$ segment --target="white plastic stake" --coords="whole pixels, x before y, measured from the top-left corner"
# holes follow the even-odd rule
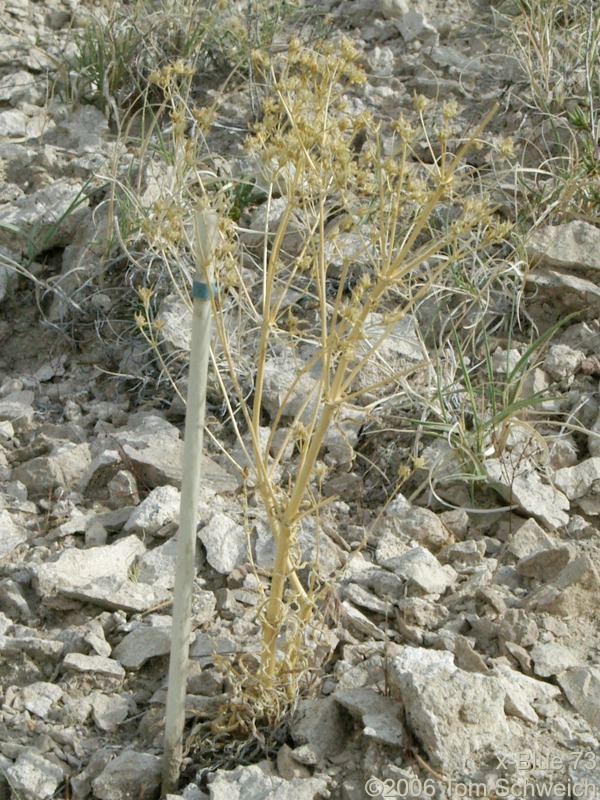
[[[166,709],[162,774],[162,795],[174,790],[178,782],[183,754],[183,732],[185,720],[185,702],[191,621],[192,598],[195,575],[195,560],[198,498],[200,485],[210,334],[211,297],[213,274],[212,262],[219,237],[217,214],[213,211],[198,210],[195,217],[194,245],[196,261],[196,278],[193,284],[193,314],[188,391],[184,438],[180,522],[177,538],[177,555],[172,620],[172,640],[170,656]]]

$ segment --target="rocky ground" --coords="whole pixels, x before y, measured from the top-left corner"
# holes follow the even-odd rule
[[[598,642],[600,433],[598,378],[600,374],[600,234],[594,214],[553,217],[546,207],[517,264],[525,317],[541,331],[575,311],[541,351],[529,374],[533,392],[548,390],[542,410],[560,423],[544,439],[548,453],[543,469],[517,437],[507,451],[487,455],[487,514],[478,513],[464,487],[438,476],[426,491],[406,499],[427,473],[414,474],[405,491],[386,503],[407,433],[385,433],[386,420],[353,443],[369,457],[352,461],[334,436],[327,444],[329,496],[339,495],[320,518],[320,534],[307,522],[299,537],[305,560],[319,548],[320,567],[335,588],[337,615],[330,629],[332,648],[274,751],[245,760],[200,747],[186,760],[184,788],[169,797],[221,800],[232,797],[359,800],[368,796],[445,797],[597,797],[600,793],[600,651]],[[156,379],[157,369],[135,327],[134,278],[101,235],[109,213],[105,177],[114,163],[133,164],[138,156],[118,139],[109,110],[67,99],[54,82],[58,67],[86,16],[84,3],[0,1],[0,798],[131,800],[158,797],[175,550],[180,497],[183,408]],[[334,30],[343,29],[361,49],[369,80],[360,101],[374,113],[394,113],[416,91],[465,103],[467,124],[500,99],[493,132],[511,134],[524,146],[523,164],[533,166],[547,132],[528,100],[525,70],[498,30],[502,7],[482,1],[329,0]],[[256,648],[255,612],[274,552],[261,508],[246,506],[240,477],[209,441],[199,511],[199,545],[187,703],[190,725],[228,700],[220,659]],[[249,94],[242,83],[219,108],[226,123],[211,145],[232,160],[250,110]],[[173,298],[163,298],[163,347],[186,348],[189,320]],[[527,337],[498,341],[494,362],[498,375],[524,353]],[[275,363],[264,406],[275,416],[285,389],[285,369]],[[228,446],[235,447],[213,401],[208,426]],[[248,558],[248,532],[255,568]]]

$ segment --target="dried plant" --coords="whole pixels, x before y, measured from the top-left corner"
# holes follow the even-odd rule
[[[387,393],[396,392],[407,375],[431,367],[427,358],[398,365],[381,358],[382,347],[438,286],[445,272],[504,239],[510,226],[495,214],[489,196],[481,189],[478,171],[464,159],[470,149],[483,147],[482,133],[494,110],[464,137],[455,123],[459,108],[450,101],[439,108],[416,96],[414,112],[385,125],[366,111],[352,115],[348,100],[365,79],[355,47],[345,39],[309,49],[294,39],[285,55],[272,60],[261,51],[253,52],[253,70],[264,89],[262,117],[247,140],[247,149],[257,163],[256,181],[264,190],[265,227],[252,231],[237,228],[230,212],[234,195],[198,156],[199,135],[186,132],[189,107],[168,71],[154,77],[169,99],[173,129],[171,188],[148,212],[142,233],[158,252],[182,298],[189,294],[184,253],[194,184],[197,202],[220,212],[223,238],[213,304],[217,341],[213,360],[231,425],[242,449],[244,477],[260,498],[276,546],[269,591],[258,611],[262,633],[260,653],[243,671],[243,694],[253,700],[223,710],[223,718],[214,722],[213,732],[253,736],[258,720],[271,725],[296,698],[314,662],[319,630],[324,623],[321,598],[328,582],[317,561],[306,566],[299,555],[298,532],[306,517],[317,517],[329,500],[320,493],[329,468],[322,458],[327,436],[353,413],[366,409]],[[139,328],[150,343],[160,350],[160,322],[149,313],[151,290],[143,289]],[[291,366],[276,409],[267,400],[275,364]],[[209,127],[211,114],[195,112],[194,118]],[[292,444],[295,454],[290,465],[285,456]]]

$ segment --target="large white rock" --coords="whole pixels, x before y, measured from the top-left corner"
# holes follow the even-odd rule
[[[512,533],[508,545],[508,550],[519,559],[526,558],[543,549],[549,549],[557,546],[558,542],[555,538],[550,537],[538,524],[535,520],[529,519],[522,523],[517,530]]]
[[[379,9],[381,13],[385,18],[394,20],[400,18],[406,14],[409,10],[408,0],[378,0]]]
[[[35,587],[45,601],[52,605],[52,596],[59,594],[93,603],[109,609],[120,609],[133,612],[140,612],[166,601],[171,595],[164,585],[150,584],[136,581],[136,559],[145,553],[146,548],[134,534],[112,544],[81,550],[74,548],[63,551],[55,560],[31,566]]]
[[[21,544],[28,540],[25,529],[16,523],[8,511],[1,509],[0,512],[0,559],[5,557]]]
[[[29,390],[17,390],[0,398],[0,420],[7,420],[11,422],[15,431],[20,431],[25,430],[31,426],[34,416],[33,403],[35,395],[33,391]]]
[[[79,653],[70,653],[63,659],[63,669],[79,673],[93,673],[104,677],[120,679],[124,678],[125,672],[122,666],[117,662],[110,658],[106,658],[99,656],[92,656]]]
[[[169,522],[178,521],[179,517],[181,496],[180,492],[175,486],[165,485],[154,488],[133,512],[124,527],[124,531],[131,531],[135,533],[145,533],[153,535],[162,527]]]
[[[444,769],[446,773],[462,772],[468,758],[477,758],[477,753],[511,743],[511,734],[504,712],[505,690],[501,681],[495,677],[461,670],[456,667],[451,653],[422,648],[406,647],[402,654],[391,661],[389,675],[391,683],[399,690],[411,728],[426,752],[433,766]]]
[[[160,783],[161,769],[161,760],[156,756],[131,750],[126,750],[111,760],[96,779],[92,781],[94,797],[100,800],[143,800],[153,800],[157,797]]]
[[[108,436],[107,446],[114,450],[114,439],[121,445],[121,454],[139,479],[147,486],[152,488],[168,484],[180,487],[182,478],[182,451],[183,445],[178,428],[161,417],[151,414],[136,414],[129,425],[113,432]],[[238,480],[205,455],[203,459],[202,472],[202,485],[220,493],[235,491],[238,486]]]
[[[578,666],[579,660],[570,648],[557,642],[537,643],[531,650],[531,654],[534,664],[534,672],[541,677],[551,677],[567,669]]]
[[[365,737],[382,744],[395,747],[406,747],[407,741],[407,735],[402,724],[402,708],[400,703],[392,698],[384,696],[369,688],[358,688],[354,689],[339,689],[332,697],[341,705],[348,710],[353,717],[362,723]]]
[[[571,704],[588,722],[596,731],[600,731],[600,668],[596,666],[585,666],[566,670],[557,676],[558,682]]]
[[[43,800],[53,797],[64,777],[61,769],[57,764],[30,750],[26,750],[16,761],[16,762],[5,770],[11,787],[21,800]]]
[[[457,579],[456,573],[450,565],[442,566],[433,554],[421,547],[413,547],[401,555],[391,559],[383,564],[387,568],[393,570],[398,576],[407,582],[409,589],[416,589],[420,592],[428,594],[443,594]]]
[[[179,294],[169,294],[160,303],[158,311],[161,325],[159,331],[159,338],[171,355],[179,355],[189,353],[191,342],[192,314],[191,306]]]
[[[42,719],[46,718],[55,704],[60,701],[63,695],[63,691],[58,685],[43,681],[39,681],[31,684],[23,689],[22,700],[24,708]]]
[[[555,686],[545,681],[533,678],[511,668],[503,663],[494,667],[493,675],[500,680],[506,692],[505,703],[505,711],[507,715],[511,715],[535,724],[540,720],[534,708],[536,702],[545,702],[556,699],[560,694],[560,690]]]
[[[62,551],[55,560],[39,564],[32,564],[31,568],[38,591],[43,596],[83,587],[101,578],[108,577],[122,581],[128,580],[130,571],[136,558],[145,552],[146,548],[137,536],[131,535],[110,545],[81,550],[73,548]]]
[[[48,455],[31,459],[16,467],[13,473],[13,478],[22,482],[27,488],[30,494],[38,497],[46,495],[56,487],[62,487],[69,490],[73,488],[91,463],[90,446],[86,443],[75,444],[70,442],[64,442],[56,446]]]
[[[177,539],[175,537],[168,540],[161,545],[147,552],[137,561],[136,576],[138,582],[144,583],[167,589],[172,589],[174,585],[177,551]]]
[[[287,780],[281,777],[264,763],[237,767],[233,770],[218,769],[213,775],[209,776],[209,787],[211,800],[319,800],[324,796],[327,789],[327,780],[323,777],[297,778]]]
[[[550,269],[539,268],[527,271],[525,281],[528,286],[533,286],[538,296],[537,301],[547,303],[560,314],[564,315],[570,311],[580,311],[595,317],[600,311],[600,287],[594,282],[576,275],[563,273]]]
[[[199,530],[198,535],[205,548],[209,564],[218,572],[222,574],[230,574],[236,566],[240,566],[248,561],[248,541],[245,529],[232,519],[222,512],[215,512],[204,526]]]
[[[600,457],[593,457],[571,467],[566,467],[555,472],[553,478],[554,484],[571,500],[578,499],[584,497],[588,494],[595,494],[597,488],[600,488]]]
[[[51,185],[23,195],[0,209],[0,221],[9,227],[0,227],[2,243],[14,248],[27,248],[27,238],[31,231],[44,231],[49,233],[44,237],[39,237],[35,244],[42,252],[54,247],[66,247],[73,239],[77,232],[82,217],[86,212],[89,201],[85,196],[85,186],[81,183],[73,182],[65,178],[58,178]]]
[[[526,241],[526,252],[532,262],[565,269],[600,270],[600,231],[597,227],[582,220],[576,220],[555,226],[548,226],[537,231]]]
[[[127,718],[129,711],[129,703],[126,696],[113,694],[111,696],[101,692],[94,692],[90,698],[94,722],[100,730],[109,732],[116,730],[121,723]]]
[[[125,669],[136,670],[140,668],[152,658],[169,654],[171,643],[171,625],[140,625],[128,634],[124,638],[114,649],[112,655]]]
[[[536,519],[551,530],[568,525],[570,504],[566,495],[550,484],[543,482],[534,465],[521,458],[516,466],[511,463],[510,454],[506,458],[487,459],[483,465],[490,483],[509,503],[516,503],[522,511]]]
[[[438,44],[439,36],[437,29],[430,23],[422,12],[417,8],[409,8],[408,12],[397,18],[394,21],[402,37],[407,44],[417,39],[425,44],[432,46]]]

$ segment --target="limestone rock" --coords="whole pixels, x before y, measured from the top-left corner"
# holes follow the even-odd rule
[[[275,234],[288,205],[288,201],[283,198],[275,198],[271,202],[260,204],[252,213],[247,227],[239,238],[249,249],[260,249],[265,239],[266,234]],[[305,235],[303,222],[298,212],[293,212],[286,228],[286,234],[283,238],[282,248],[288,253],[298,252],[303,242]]]
[[[27,488],[30,494],[36,496],[44,496],[57,487],[69,489],[76,484],[91,462],[90,448],[87,443],[74,444],[70,443],[62,443],[53,448],[49,455],[34,458],[15,468],[13,472],[13,478],[22,482]]]
[[[577,584],[586,589],[595,590],[600,587],[600,577],[597,569],[591,558],[587,555],[582,555],[567,564],[553,581],[553,584],[559,589],[563,589]]]
[[[308,564],[322,576],[327,577],[334,573],[342,565],[342,559],[339,548],[331,540],[324,531],[319,528],[313,519],[307,517],[301,521],[297,537],[297,543],[300,550],[300,560],[304,563]],[[255,558],[257,566],[268,569],[272,568],[275,558],[275,545],[272,532],[266,520],[262,517],[257,520],[255,527],[256,535],[254,541]]]
[[[112,655],[124,668],[131,670],[138,670],[151,658],[168,654],[171,646],[171,625],[140,625],[128,634],[114,649]]]
[[[122,582],[127,580],[135,558],[145,552],[146,548],[137,536],[131,535],[110,545],[82,550],[73,548],[65,550],[53,561],[32,565],[32,570],[37,586],[38,592],[43,596],[76,588],[80,588],[103,577],[110,577]]]
[[[401,723],[401,706],[397,701],[384,697],[371,689],[365,688],[343,689],[336,692],[333,696],[335,700],[363,725],[363,731],[365,736],[379,743],[394,747],[405,747],[407,743],[407,735]]]
[[[298,778],[310,778],[312,773],[310,768],[301,763],[294,758],[292,749],[288,745],[284,743],[277,753],[277,770],[281,778],[289,781]]]
[[[596,488],[600,486],[600,457],[593,457],[579,463],[572,467],[568,467],[558,470],[554,473],[553,480],[557,488],[561,490],[570,500],[575,500],[596,493]]]
[[[584,786],[587,793],[596,797],[600,795],[600,765],[598,762],[596,751],[591,747],[587,750],[583,751],[581,759],[577,762],[573,761],[567,768],[567,773],[571,786]]]
[[[400,556],[410,549],[410,545],[406,538],[399,536],[397,532],[389,528],[384,524],[385,526],[377,544],[375,555],[375,560],[379,565],[383,565],[392,559]]]
[[[6,773],[12,788],[22,800],[45,800],[54,796],[56,791],[63,780],[63,772],[55,763],[32,751],[26,751],[11,766],[6,769]]]
[[[409,588],[409,593],[414,593],[414,590],[427,594],[442,594],[456,581],[456,574],[450,566],[443,567],[435,557],[427,549],[420,547],[413,547],[400,556],[389,560],[384,566],[406,581]]]
[[[406,14],[409,10],[408,0],[378,0],[379,9],[384,18],[394,20],[400,18]]]
[[[167,351],[171,356],[189,353],[191,342],[192,312],[191,305],[187,303],[177,294],[169,294],[159,304],[158,315],[161,325],[159,332],[159,339],[164,344]]]
[[[468,540],[453,544],[443,549],[438,555],[439,563],[455,563],[462,566],[474,566],[481,563],[485,554],[485,542],[482,540]]]
[[[135,476],[128,470],[119,470],[112,479],[108,481],[107,486],[111,503],[114,508],[120,508],[128,506],[137,506],[140,501],[137,483]]]
[[[15,619],[29,620],[33,615],[31,609],[23,593],[22,587],[16,582],[9,578],[0,580],[0,606]],[[2,528],[2,518],[0,513],[0,531]],[[0,634],[4,632],[0,626]]]
[[[6,420],[11,422],[15,431],[24,431],[31,427],[34,417],[34,412],[32,404],[35,396],[33,391],[28,390],[10,392],[0,398],[0,420]]]
[[[91,795],[92,790],[91,785],[92,780],[98,776],[114,756],[114,751],[108,747],[101,747],[94,751],[85,769],[76,773],[71,777],[70,782],[74,800],[87,800]]]
[[[399,691],[412,729],[424,748],[432,764],[449,772],[463,770],[466,759],[486,750],[511,741],[510,729],[507,724],[504,711],[505,692],[501,681],[496,677],[459,670],[454,664],[452,654],[421,648],[406,647],[402,654],[393,659],[390,666],[390,680]]]
[[[429,46],[433,46],[437,45],[439,38],[438,30],[430,23],[422,12],[417,7],[413,7],[400,17],[396,18],[394,21],[402,37],[407,44],[416,40],[418,40]]]
[[[99,489],[103,488],[116,477],[122,465],[121,456],[118,450],[114,448],[106,449],[95,455],[87,467],[80,476],[77,485],[79,490],[88,494],[94,493],[96,495]]]
[[[341,605],[342,620],[346,626],[366,636],[376,640],[381,640],[385,638],[383,631],[364,614],[347,601],[343,601]]]
[[[540,550],[519,560],[516,566],[518,572],[524,576],[546,581],[553,579],[570,562],[572,555],[571,547],[566,546]]]
[[[0,112],[0,136],[7,138],[19,138],[27,140],[39,137],[43,130],[44,116],[42,113],[34,114],[27,114],[18,109],[7,109]]]
[[[582,351],[573,349],[563,344],[557,344],[549,347],[548,352],[544,361],[544,368],[555,381],[562,381],[568,379],[572,379],[574,375],[580,367],[584,359],[585,355]]]
[[[535,520],[530,519],[523,522],[511,536],[508,543],[508,550],[519,559],[526,558],[542,550],[553,548],[557,545],[556,540],[548,535],[539,525]]]
[[[501,641],[516,643],[523,647],[530,647],[538,641],[539,637],[539,629],[537,624],[531,614],[527,614],[524,610],[516,608],[509,608],[501,615],[498,631],[498,636]]]
[[[556,314],[564,316],[564,314],[573,311],[584,312],[593,318],[600,312],[600,289],[596,283],[576,275],[565,274],[549,269],[535,269],[528,271],[525,279],[527,284],[532,286],[538,294],[539,300],[546,302],[549,306],[554,308]]]
[[[13,228],[0,227],[0,244],[5,244],[10,247],[27,250],[28,244],[25,234],[32,230],[36,231],[51,232],[51,235],[39,236],[32,244],[38,255],[54,247],[66,247],[77,233],[78,226],[89,202],[85,197],[85,189],[82,183],[59,178],[53,182],[51,186],[42,188],[17,198],[14,202],[0,208],[0,222]]]
[[[17,108],[19,104],[24,103],[31,105],[41,105],[40,101],[45,97],[45,89],[41,83],[32,72],[18,68],[16,71],[3,76],[0,80],[0,100],[4,103],[10,103],[13,107]]]
[[[163,544],[143,554],[138,560],[136,577],[138,582],[149,584],[159,588],[172,589],[174,584],[177,550],[177,539],[175,537],[168,540]]]
[[[373,345],[383,336],[383,340],[375,352],[361,368],[353,384],[354,391],[361,390],[365,392],[364,397],[377,396],[370,387],[385,380],[390,381],[394,385],[394,376],[405,374],[417,368],[427,357],[423,344],[417,333],[415,318],[409,315],[401,319],[392,331],[387,331],[384,316],[371,312],[365,321],[365,332],[364,341],[359,343],[357,350],[357,358],[363,358],[369,354]]]
[[[175,486],[165,485],[154,488],[134,511],[125,525],[124,530],[136,533],[147,533],[154,536],[166,523],[177,522],[179,518],[181,492]]]
[[[49,142],[57,144],[61,147],[77,151],[78,153],[87,152],[95,152],[102,148],[110,135],[110,129],[106,115],[93,105],[85,104],[76,107],[56,125],[48,139]]]
[[[456,635],[452,641],[456,665],[462,670],[469,672],[475,672],[485,674],[489,673],[489,668],[483,658],[475,649],[467,637],[460,635]]]
[[[537,230],[528,240],[526,244],[526,251],[531,261],[535,264],[540,263],[546,266],[577,270],[600,270],[600,229],[582,220],[575,220],[570,222]]]
[[[68,653],[63,660],[63,669],[79,673],[93,673],[102,676],[120,679],[125,676],[125,672],[121,665],[111,659],[98,656],[91,656],[78,653]]]
[[[551,485],[543,482],[534,465],[521,461],[516,469],[512,467],[509,457],[502,459],[488,459],[483,463],[489,480],[493,486],[508,502],[517,503],[524,513],[534,517],[551,530],[567,525],[569,520],[568,512],[570,505],[567,496]]]
[[[268,414],[273,418],[281,411],[283,419],[294,418],[299,414],[301,419],[309,419],[313,412],[318,398],[316,394],[316,382],[309,372],[301,374],[301,365],[296,367],[295,356],[291,350],[281,355],[266,360],[264,372],[263,405]]]
[[[27,541],[27,534],[24,528],[14,521],[10,513],[4,509],[0,509],[0,560],[8,555],[21,544]]]
[[[388,614],[391,608],[391,604],[380,598],[358,585],[353,583],[348,583],[345,588],[346,599],[350,600],[353,604],[384,615]]]
[[[593,561],[585,554],[576,558],[560,571],[554,580],[540,587],[527,598],[526,608],[534,610],[541,610],[556,614],[579,613],[578,609],[587,607],[590,603],[600,587],[600,576]]]
[[[300,699],[297,710],[293,717],[291,725],[291,734],[295,744],[301,746],[303,750],[302,763],[308,763],[318,765],[342,752],[348,732],[344,722],[344,716],[340,705],[331,697],[316,699]]]
[[[589,429],[588,438],[588,451],[591,457],[600,457],[600,415],[599,413],[595,420]]]
[[[327,238],[324,245],[324,255],[327,265],[327,274],[329,279],[340,280],[345,269],[345,276],[347,281],[357,281],[365,270],[369,270],[376,256],[374,248],[369,242],[368,225],[360,235],[355,232],[338,232],[333,239]]]
[[[112,694],[108,695],[101,692],[94,692],[90,698],[94,722],[101,731],[107,732],[111,732],[117,729],[119,725],[123,723],[127,717],[129,712],[129,703],[126,696]]]
[[[0,635],[0,654],[6,658],[18,656],[22,658],[23,654],[37,661],[49,661],[54,663],[58,661],[62,655],[64,648],[64,642],[49,638],[48,639],[30,635],[21,635],[17,637]]]
[[[206,666],[214,663],[216,657],[220,655],[226,655],[239,649],[239,643],[230,637],[225,635],[216,637],[205,633],[196,632],[196,636],[190,644],[190,649],[189,654],[191,659],[197,659],[202,666]]]
[[[271,766],[267,762],[263,763],[237,767],[232,770],[219,769],[209,777],[210,800],[320,800],[327,788],[327,781],[324,777],[295,778],[287,780],[276,774]]]
[[[534,724],[540,720],[535,708],[538,703],[556,699],[560,694],[560,690],[555,686],[547,682],[528,676],[505,665],[496,665],[492,674],[500,680],[506,693],[505,704],[504,708],[506,713]]]
[[[125,750],[107,764],[100,774],[92,782],[94,797],[100,800],[143,800],[154,800],[158,797],[161,773],[161,760],[156,756],[131,750]]]
[[[170,598],[170,592],[162,585],[153,585],[134,581],[136,559],[145,553],[146,548],[134,534],[112,544],[81,550],[73,548],[64,551],[53,561],[32,565],[34,584],[45,603],[52,604],[54,595],[58,594],[95,603],[110,609],[120,609],[136,612],[143,611]]]
[[[131,580],[124,580],[110,575],[100,577],[87,584],[73,588],[64,588],[60,591],[65,596],[93,603],[107,609],[136,613],[142,612],[166,602],[172,598],[172,593],[167,589],[159,585],[137,582],[134,579],[136,573],[132,572]]]
[[[589,723],[596,731],[600,731],[600,669],[596,666],[586,666],[566,670],[557,675],[558,682],[570,703]]]
[[[215,512],[198,532],[198,536],[206,549],[208,563],[221,574],[229,574],[236,566],[240,566],[248,561],[248,540],[244,528],[222,512]]]
[[[451,531],[446,527],[437,515],[428,509],[411,505],[403,496],[398,496],[389,505],[385,514],[380,521],[377,530],[382,535],[387,532],[392,532],[408,545],[412,542],[416,542],[434,552],[451,543],[452,539]]]
[[[63,691],[58,685],[47,682],[41,681],[32,684],[24,688],[22,698],[23,706],[29,711],[42,719],[46,718],[54,705],[59,702],[63,695]]]
[[[534,663],[534,672],[541,677],[550,677],[556,675],[566,669],[574,667],[578,665],[578,659],[569,648],[556,642],[550,642],[546,643],[539,643],[534,646],[531,651],[531,655]]]
[[[153,487],[169,484],[180,487],[181,483],[182,457],[182,442],[179,431],[176,427],[161,417],[155,415],[141,414],[135,416],[133,423],[124,428],[120,428],[110,435],[121,444],[125,454],[146,486]],[[204,455],[202,470],[202,485],[220,493],[235,491],[239,482],[215,462]]]

